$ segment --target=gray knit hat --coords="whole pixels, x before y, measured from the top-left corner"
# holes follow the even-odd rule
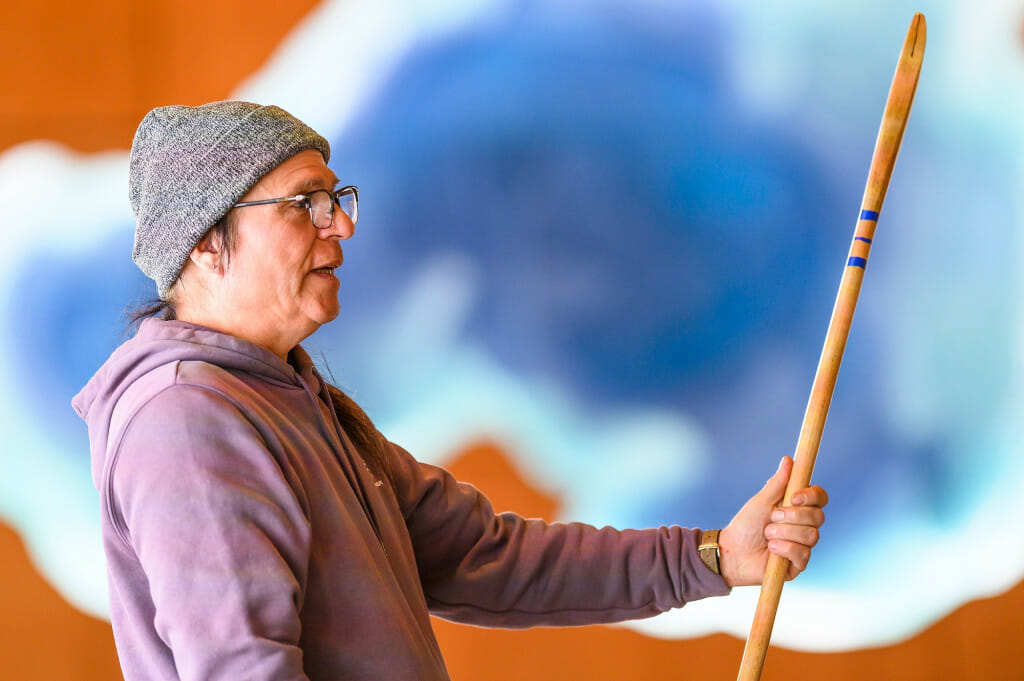
[[[328,162],[330,154],[329,144],[323,137],[281,108],[238,101],[223,101],[195,107],[183,106],[159,107],[149,112],[139,125],[131,149],[129,173],[129,195],[136,222],[133,259],[143,272],[156,282],[160,298],[164,299],[196,244],[254,184],[275,167],[295,154],[308,149],[319,150]]]

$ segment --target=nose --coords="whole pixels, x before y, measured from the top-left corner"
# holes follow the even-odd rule
[[[355,226],[347,214],[336,207],[333,214],[333,220],[330,228],[317,230],[317,236],[322,239],[328,240],[333,239],[342,240],[346,240],[352,237],[355,231]]]

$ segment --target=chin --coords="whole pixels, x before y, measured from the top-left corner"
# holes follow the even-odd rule
[[[319,325],[322,325],[330,322],[337,318],[340,312],[340,304],[336,300],[331,303],[317,305],[315,310],[312,310],[309,318]]]

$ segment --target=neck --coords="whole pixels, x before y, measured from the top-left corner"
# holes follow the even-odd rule
[[[284,339],[272,323],[253,315],[241,314],[235,309],[224,309],[210,300],[203,303],[181,304],[176,309],[176,317],[182,321],[201,325],[232,336],[243,339],[265,348],[287,362],[288,353],[302,339]]]

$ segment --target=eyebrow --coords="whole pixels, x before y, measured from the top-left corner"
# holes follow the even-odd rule
[[[341,182],[334,173],[331,173],[330,178],[333,178],[326,187],[322,177],[312,177],[308,178],[298,185],[293,194],[304,194],[314,190],[322,189],[326,189],[330,190],[336,188]]]

